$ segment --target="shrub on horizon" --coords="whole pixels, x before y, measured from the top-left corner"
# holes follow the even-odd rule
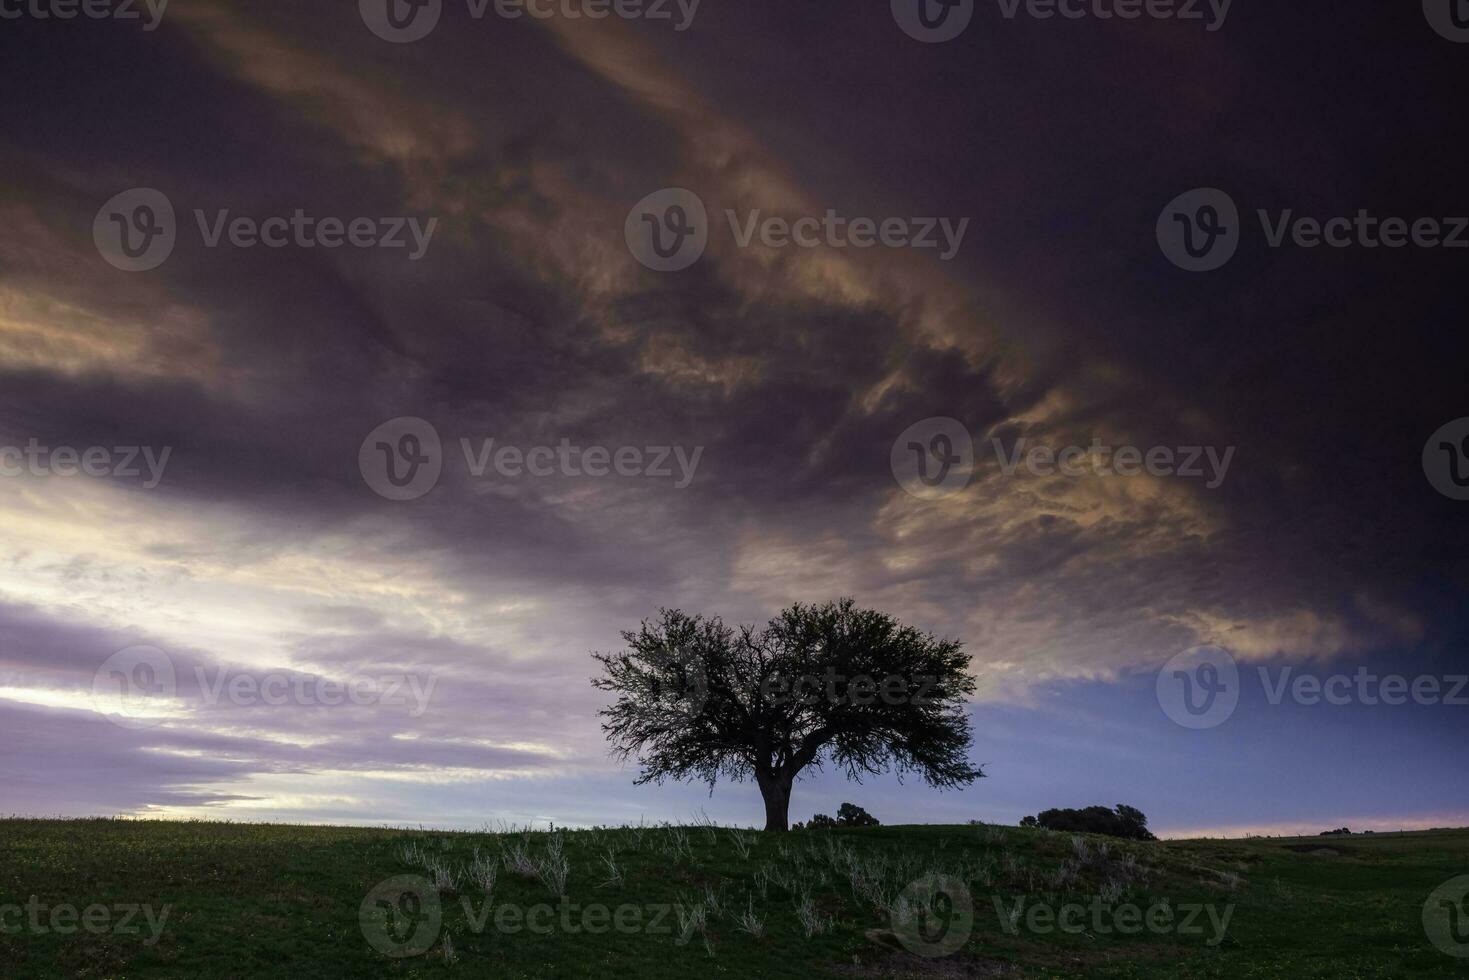
[[[1091,833],[1131,840],[1152,841],[1157,839],[1147,828],[1147,818],[1139,809],[1118,803],[1115,811],[1103,806],[1093,806],[1080,809],[1048,809],[1033,817],[1028,816],[1019,823],[1023,827],[1038,827],[1054,831],[1074,833]]]
[[[793,829],[829,829],[839,827],[859,827],[880,826],[880,821],[871,815],[862,807],[849,803],[843,803],[840,807],[836,818],[823,814],[815,814],[807,824],[796,823]]]
[[[880,821],[871,815],[862,807],[849,803],[843,803],[838,810],[837,821],[841,826],[856,827],[880,826]]]

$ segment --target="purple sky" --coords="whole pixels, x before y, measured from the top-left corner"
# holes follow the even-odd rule
[[[973,757],[990,775],[962,793],[818,775],[797,785],[792,819],[857,801],[886,822],[1013,821],[1050,806],[1133,803],[1165,834],[1469,824],[1464,777],[1469,511],[1424,478],[1424,441],[1469,410],[1461,323],[1464,253],[1444,248],[1268,248],[1254,212],[1442,219],[1469,212],[1461,175],[1466,119],[1453,100],[1469,51],[1434,34],[1415,5],[1367,5],[1347,19],[1239,2],[1218,31],[1182,21],[1012,20],[982,3],[959,38],[923,45],[902,32],[885,1],[834,5],[704,0],[691,22],[475,18],[453,0],[424,39],[392,44],[373,35],[353,2],[270,6],[175,0],[154,30],[126,20],[0,20],[0,715],[0,813],[144,815],[471,826],[505,820],[585,824],[709,816],[748,825],[763,816],[753,785],[639,787],[606,753],[590,656],[663,606],[761,623],[787,603],[849,596],[967,645],[978,682]],[[968,220],[957,249],[742,246],[725,215]],[[1165,204],[1194,187],[1223,188],[1244,213],[1239,254],[1221,270],[1191,274],[1168,263],[1154,231]],[[639,201],[676,186],[707,206],[708,250],[680,272],[646,269],[624,235]],[[1203,645],[1227,651],[1239,670],[1237,709],[1197,731],[1171,721],[1156,686],[1172,657]],[[403,227],[410,248],[210,245],[211,226],[223,219],[307,216]],[[175,211],[175,245],[157,268],[125,272],[99,250],[113,213],[133,218],[137,187],[160,191]],[[1440,702],[1318,704],[1272,690],[1285,670],[1323,680],[1360,671],[1436,679]],[[908,493],[893,465],[912,426],[927,443],[939,417],[957,420],[976,450],[953,493]],[[440,440],[432,489],[395,501],[376,465],[378,441],[399,449],[420,418]],[[1098,446],[1214,450],[1219,478],[1106,471]],[[105,449],[109,467],[138,447],[137,474],[68,475],[66,454],[20,463],[30,447]],[[1076,475],[1007,468],[1000,447],[1089,448]],[[473,472],[486,440],[520,451],[523,463]],[[109,702],[110,682],[161,693]]]

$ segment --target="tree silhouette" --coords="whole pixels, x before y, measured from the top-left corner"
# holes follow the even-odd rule
[[[1093,806],[1080,809],[1049,809],[1041,812],[1036,816],[1027,816],[1020,822],[1023,827],[1040,827],[1055,831],[1093,833],[1134,840],[1152,841],[1157,839],[1147,828],[1147,818],[1139,809],[1119,803],[1115,810],[1102,806]]]
[[[975,687],[960,642],[938,639],[847,599],[820,605],[791,605],[761,629],[726,627],[721,620],[667,610],[622,635],[628,649],[616,654],[593,654],[604,670],[592,685],[618,696],[601,714],[615,756],[640,760],[639,784],[698,778],[713,787],[721,776],[736,781],[754,779],[765,801],[767,831],[787,831],[791,789],[799,773],[831,763],[853,780],[883,772],[914,773],[938,788],[962,787],[985,774],[966,759],[971,735],[963,705]]]

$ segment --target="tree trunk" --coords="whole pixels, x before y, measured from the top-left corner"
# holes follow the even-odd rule
[[[766,812],[766,821],[765,832],[785,832],[789,830],[788,813],[792,785],[792,781],[777,774],[758,781],[764,800]]]

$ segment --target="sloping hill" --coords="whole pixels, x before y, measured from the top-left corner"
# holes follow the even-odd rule
[[[1135,843],[1014,828],[943,825],[807,831],[778,836],[706,826],[483,833],[184,822],[0,820],[0,977],[210,977],[835,977],[1380,978],[1469,976],[1469,962],[1433,946],[1422,913],[1434,890],[1469,870],[1469,831],[1447,831],[1328,839]]]

